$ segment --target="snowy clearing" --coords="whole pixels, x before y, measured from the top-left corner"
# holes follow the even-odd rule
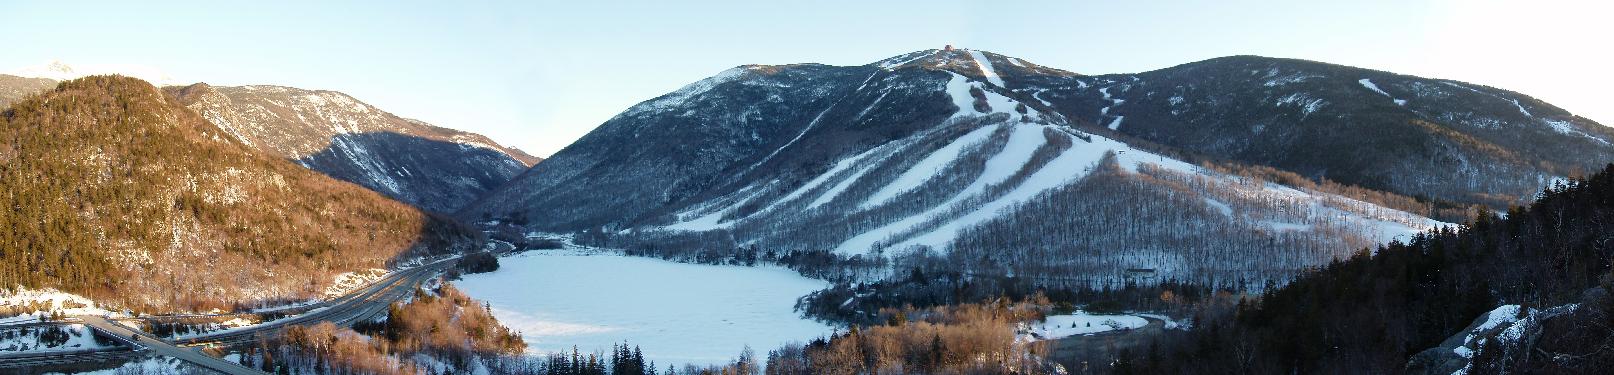
[[[19,316],[5,317],[0,322],[11,323],[27,322],[37,320],[37,316],[54,311],[59,311],[67,315],[107,315],[113,313],[96,307],[94,302],[84,297],[47,288],[38,290],[25,289],[20,288],[13,291],[0,290],[0,311],[8,310],[23,313]]]
[[[328,286],[324,292],[325,298],[333,298],[347,293],[369,284],[386,276],[390,272],[384,269],[372,268],[370,269],[343,273],[336,276],[332,285]]]
[[[1080,311],[1071,314],[1047,316],[1043,322],[1036,322],[1024,323],[1024,330],[1035,340],[1050,340],[1063,338],[1071,336],[1092,334],[1112,331],[1136,329],[1148,325],[1148,320],[1142,317],[1130,315],[1106,315],[1090,314]]]
[[[570,350],[574,344],[582,351],[608,350],[611,344],[625,341],[642,347],[647,357],[663,367],[669,364],[717,364],[734,358],[746,344],[760,353],[790,341],[806,341],[832,332],[835,328],[803,318],[793,310],[798,297],[828,286],[826,282],[801,277],[794,272],[782,268],[721,266],[676,263],[656,259],[583,252],[561,252],[532,251],[500,259],[501,269],[492,273],[468,275],[455,284],[473,297],[488,302],[502,323],[522,333],[533,353]]]
[[[34,353],[41,353],[82,350],[117,346],[113,344],[104,345],[97,343],[91,330],[80,324],[69,324],[65,325],[39,326],[20,328],[8,328],[0,329],[0,354],[25,352]]]

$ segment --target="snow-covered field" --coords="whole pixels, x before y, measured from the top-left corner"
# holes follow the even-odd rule
[[[509,327],[522,332],[532,353],[568,351],[575,345],[583,352],[608,351],[612,343],[626,342],[642,347],[646,357],[663,367],[669,364],[718,364],[736,357],[747,344],[757,353],[764,353],[786,342],[808,340],[831,333],[834,327],[802,318],[793,308],[798,297],[828,286],[826,282],[803,277],[782,268],[699,265],[670,262],[656,259],[574,251],[532,251],[500,259],[501,269],[491,273],[468,275],[455,284],[474,298],[489,302],[496,317]]]
[[[27,352],[33,353],[67,351],[71,351],[106,347],[113,346],[100,344],[94,338],[94,334],[85,326],[78,324],[70,324],[59,326],[16,328],[0,329],[0,354]]]
[[[24,323],[38,321],[40,316],[57,311],[67,315],[106,315],[112,312],[97,308],[94,302],[84,297],[47,288],[38,290],[19,288],[13,290],[0,290],[0,312],[7,312],[20,315],[10,316],[0,315],[0,324]]]
[[[1052,340],[1077,335],[1092,334],[1111,331],[1142,328],[1149,323],[1144,317],[1129,315],[1108,315],[1090,314],[1080,311],[1071,314],[1047,316],[1043,322],[1028,322],[1024,330],[1037,340]]]

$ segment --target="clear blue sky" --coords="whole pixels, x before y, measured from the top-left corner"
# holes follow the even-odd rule
[[[342,91],[399,115],[484,134],[542,157],[553,153],[627,107],[735,65],[813,62],[852,66],[911,51],[952,45],[1002,53],[1046,65],[1089,74],[1137,72],[1226,55],[1245,54],[1309,59],[1433,77],[1457,79],[1521,91],[1614,126],[1606,88],[1614,85],[1605,55],[1610,52],[1610,6],[1598,2],[1372,1],[1329,4],[1295,1],[1120,2],[1116,1],[797,1],[593,1],[553,3],[530,1],[243,2],[7,1],[0,8],[0,33],[10,39],[0,59],[0,73],[57,59],[72,65],[116,64],[158,68],[180,81],[226,85],[269,84]]]

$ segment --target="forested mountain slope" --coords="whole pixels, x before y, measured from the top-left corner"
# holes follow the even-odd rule
[[[11,103],[33,94],[44,91],[55,86],[56,82],[52,80],[40,78],[29,78],[0,74],[0,108],[7,107]]]
[[[416,120],[399,117],[339,92],[275,86],[216,87],[201,83],[188,86],[168,86],[163,89],[244,144],[296,162],[339,179],[359,184],[388,196],[433,212],[451,213],[487,191],[497,187],[541,160],[514,148],[503,146],[479,134],[438,127]],[[78,77],[68,65],[51,65],[59,68],[33,78],[0,74],[0,107],[25,96],[47,90],[65,77]]]
[[[401,118],[339,92],[270,86],[216,87],[200,83],[189,86],[165,88],[192,109],[233,137],[250,146],[270,152],[336,178],[361,185],[401,201],[435,212],[451,213],[482,194],[504,183],[540,160],[517,149],[501,146],[482,135],[433,126],[420,121]]]
[[[1136,146],[1073,120],[1034,92],[1011,89],[1019,82],[1076,82],[1082,76],[972,49],[914,52],[863,66],[840,67],[812,64],[737,67],[633,107],[461,213],[465,219],[523,225],[537,231],[606,233],[621,245],[668,253],[737,249],[792,251],[831,250],[840,257],[876,258],[951,255],[950,262],[970,273],[1046,276],[1088,286],[1122,282],[1121,269],[1154,269],[1159,277],[1214,282],[1284,278],[1307,265],[1321,264],[1356,249],[1440,224],[1426,218],[1343,194],[1347,189],[1315,189],[1278,185],[1251,174],[1183,162],[1169,148]]]
[[[1082,120],[1128,136],[1211,158],[1274,167],[1318,180],[1324,179],[1405,195],[1461,204],[1483,204],[1499,209],[1528,201],[1553,179],[1595,171],[1614,157],[1614,130],[1520,93],[1457,81],[1432,79],[1309,61],[1233,55],[1154,71],[1051,80],[1041,74],[1005,69],[999,74],[1008,88],[1036,96],[1067,117]]]
[[[119,76],[94,76],[61,83],[53,89],[16,102],[0,116],[0,198],[9,209],[0,211],[0,286],[32,288],[57,288],[115,306],[147,311],[200,311],[242,304],[306,299],[319,296],[337,273],[380,267],[411,257],[464,250],[476,246],[474,232],[352,184],[340,181],[246,146],[160,90],[142,81]]]
[[[1199,317],[1199,326],[1179,342],[1169,342],[1158,356],[1135,363],[1142,373],[1455,373],[1597,373],[1614,361],[1614,328],[1607,323],[1614,314],[1614,279],[1608,262],[1614,254],[1614,164],[1594,176],[1560,183],[1542,193],[1534,204],[1509,211],[1505,217],[1482,215],[1465,228],[1422,235],[1406,243],[1396,243],[1334,263],[1239,307],[1232,315]]]

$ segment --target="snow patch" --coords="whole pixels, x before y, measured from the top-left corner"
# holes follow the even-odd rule
[[[679,106],[691,98],[711,90],[719,85],[737,80],[751,69],[747,67],[736,67],[722,71],[715,75],[687,85],[673,92],[634,106],[623,112],[619,117],[639,115],[645,113],[660,113]]]
[[[933,152],[905,171],[894,180],[880,189],[859,205],[860,209],[869,209],[884,204],[901,194],[917,188],[934,178],[939,176],[946,168],[954,163],[966,148],[986,141],[990,136],[995,128],[983,126],[960,137],[955,139],[947,145]]]
[[[93,301],[88,298],[50,288],[42,289],[28,289],[19,287],[13,290],[0,290],[0,307],[7,307],[21,311],[38,310],[34,317],[48,314],[52,312],[60,312],[67,315],[108,315],[114,313],[97,307]],[[6,322],[12,323],[37,320],[28,318],[29,314],[16,317],[9,317]]]
[[[384,269],[373,268],[364,270],[343,273],[336,276],[332,285],[328,286],[323,294],[328,298],[340,296],[369,284],[377,280],[384,278],[389,272]]]
[[[1043,322],[1024,324],[1026,332],[1037,340],[1053,340],[1078,335],[1087,335],[1106,332],[1127,330],[1141,328],[1148,325],[1148,320],[1142,317],[1130,315],[1110,315],[1090,314],[1082,311],[1078,311],[1072,314],[1047,316]]]
[[[1121,124],[1125,117],[1126,116],[1117,116],[1106,126],[1112,130],[1118,130]]]
[[[1358,81],[1362,86],[1381,95],[1392,99],[1392,101],[1398,105],[1403,106],[1406,104],[1406,100],[1399,99],[1395,98],[1381,89],[1369,79],[1363,78]]]
[[[972,50],[968,50],[970,55],[979,69],[982,71],[983,75],[988,82],[999,87],[1006,87],[1000,76],[996,73],[992,64],[985,55],[978,51]]]

